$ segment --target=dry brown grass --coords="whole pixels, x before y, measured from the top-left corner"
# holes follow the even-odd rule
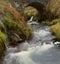
[[[60,0],[49,0],[47,6],[46,7],[47,11],[49,9],[55,16],[59,16],[60,18],[60,10],[59,12],[60,8]]]
[[[13,7],[11,7],[13,6],[9,3],[7,7],[6,7],[8,12],[12,14],[13,18],[23,26],[24,26],[25,22],[25,18]]]

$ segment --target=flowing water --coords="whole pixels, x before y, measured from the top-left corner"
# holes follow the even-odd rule
[[[41,26],[37,23],[35,21],[35,25],[34,23],[29,23],[32,25],[33,33],[33,37],[31,41],[26,41],[22,43],[16,47],[15,48],[11,47],[8,48],[6,55],[4,59],[4,64],[60,64],[60,49],[53,44],[53,39],[56,38],[52,35],[51,34],[49,31],[49,26]]]

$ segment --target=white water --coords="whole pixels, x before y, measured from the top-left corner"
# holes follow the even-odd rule
[[[33,27],[34,31],[33,32],[33,36],[32,40],[28,42],[26,41],[21,44],[18,46],[14,48],[12,48],[12,47],[7,50],[8,54],[6,55],[4,61],[5,59],[5,64],[60,64],[60,55],[59,57],[60,53],[60,49],[59,49],[53,45],[53,41],[54,35],[53,37],[49,31],[49,27],[47,26],[39,27],[38,25],[34,25]]]
[[[16,53],[11,53],[7,55],[5,59],[6,63],[7,64],[40,64],[41,63],[40,60],[45,61],[43,58],[44,58],[44,53],[47,53],[45,52],[49,53],[49,49],[53,47],[53,44],[52,46],[50,45],[42,45],[44,46],[39,46],[28,48],[27,51],[23,51]]]

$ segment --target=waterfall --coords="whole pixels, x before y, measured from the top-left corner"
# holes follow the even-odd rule
[[[28,21],[28,22],[32,22],[33,20],[33,16],[31,16],[31,17]]]
[[[27,24],[31,25],[35,25],[39,24],[37,19],[36,21],[33,20],[34,16],[30,16],[32,17],[27,21]]]
[[[30,41],[26,41],[13,48],[14,47],[9,47],[7,51],[7,53],[4,59],[4,64],[60,64],[60,49],[58,49],[53,43],[53,39],[56,37],[52,35],[49,31],[49,26],[41,26],[38,24],[29,24],[32,25],[33,31],[33,37]]]

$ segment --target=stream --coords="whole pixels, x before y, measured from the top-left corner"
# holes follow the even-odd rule
[[[50,27],[49,29],[49,26],[41,26],[39,23],[35,22],[28,22],[29,25],[32,25],[33,33],[33,37],[30,41],[26,41],[13,48],[14,47],[9,47],[7,51],[6,55],[4,59],[4,64],[60,64],[60,50],[57,46],[56,47],[53,43],[54,40],[52,40],[56,37],[52,35],[49,31]]]

